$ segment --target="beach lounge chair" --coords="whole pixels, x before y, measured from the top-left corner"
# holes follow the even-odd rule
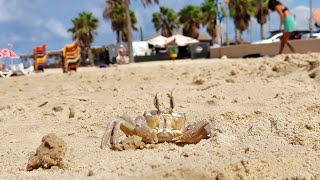
[[[2,71],[0,69],[0,77],[9,77],[14,73],[10,70]]]
[[[47,59],[46,49],[46,45],[44,44],[40,46],[36,46],[34,49],[34,68],[37,72],[39,70],[44,71],[45,64]]]
[[[67,44],[63,49],[63,72],[76,71],[77,69],[78,66],[79,68],[81,61],[81,55],[80,42],[77,40],[71,44]]]
[[[31,66],[27,68],[24,68],[24,67],[23,63],[19,63],[21,64],[14,65],[10,65],[10,66],[12,73],[12,74],[21,75],[29,75],[33,74],[34,70],[34,68],[35,67]]]
[[[13,74],[12,70],[6,70],[5,65],[4,63],[3,65],[1,61],[0,66],[0,77],[9,77]]]
[[[29,68],[24,68],[24,67],[23,63],[21,63],[17,65],[17,70],[23,74],[24,75],[32,75],[34,72],[34,67],[32,66],[27,67]]]

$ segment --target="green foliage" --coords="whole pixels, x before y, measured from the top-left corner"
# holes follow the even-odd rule
[[[256,6],[257,0],[230,0],[229,5],[230,11],[230,15],[234,20],[235,26],[241,33],[249,27],[249,23],[251,16],[255,15],[256,10]]]
[[[72,19],[73,27],[67,30],[72,33],[72,38],[74,39],[78,39],[80,42],[81,51],[81,55],[82,59],[86,59],[84,58],[91,53],[90,47],[92,43],[94,40],[94,35],[97,35],[96,29],[98,28],[99,24],[99,23],[98,19],[93,16],[92,13],[86,12],[81,12],[77,18]],[[90,59],[91,65],[94,65],[93,59]]]
[[[261,25],[265,24],[267,21],[267,17],[269,13],[267,6],[268,2],[268,0],[261,0],[257,3],[256,7],[256,11],[255,16],[257,20],[257,22]]]
[[[204,16],[199,6],[188,5],[180,10],[179,14],[178,12],[179,17],[179,21],[181,24],[183,28],[183,35],[198,39],[199,33],[200,23],[201,23]]]
[[[159,4],[159,0],[141,0],[141,1],[145,7],[145,5],[146,5],[153,4],[151,3]],[[129,1],[130,1],[131,0],[129,0]]]
[[[205,0],[205,2],[201,5],[201,9],[203,14],[203,22],[202,20],[203,25],[207,25],[206,24],[214,19],[216,19],[217,13],[218,12],[215,5],[216,4],[216,0]]]
[[[162,6],[160,8],[160,12],[156,12],[152,14],[152,21],[156,30],[157,31],[161,30],[161,35],[168,37],[172,36],[173,31],[178,28],[178,19],[177,15],[173,9]]]
[[[216,8],[216,0],[205,0],[205,2],[201,4],[202,18],[202,25],[206,27],[208,34],[214,39],[216,36],[216,27],[215,29],[216,23],[216,17],[218,13],[218,11]]]
[[[93,35],[97,35],[96,29],[98,28],[99,24],[99,23],[98,19],[93,16],[92,13],[86,12],[81,12],[77,18],[72,19],[73,27],[67,30],[70,32],[72,32],[72,38],[75,39],[79,39],[82,44],[86,47],[90,47],[90,46],[94,39]]]
[[[120,37],[123,41],[127,42],[128,31],[126,14],[125,7],[123,3],[123,0],[106,0],[107,6],[104,10],[103,15],[104,19],[108,21],[111,21],[111,24],[112,30],[117,32],[117,41],[120,42]],[[131,28],[134,30],[137,30],[136,23],[137,25],[137,19],[134,12],[130,11],[131,24],[132,24]]]
[[[157,32],[161,30],[161,34],[165,36],[171,36],[174,29],[178,27],[178,23],[182,26],[183,34],[194,38],[198,38],[200,25],[206,27],[207,31],[214,39],[217,33],[215,32],[217,11],[216,6],[216,0],[206,0],[199,6],[190,5],[183,7],[177,15],[172,8],[160,6],[160,12],[156,12],[152,14],[152,22]],[[253,16],[257,18],[258,23],[265,24],[267,20],[268,11],[266,7],[269,0],[230,0],[228,6],[229,4],[230,15],[233,19],[236,27],[241,33],[248,29],[250,20]],[[124,16],[125,12],[123,3],[127,3],[130,4],[130,0],[105,0],[109,6],[105,9],[104,16],[106,20],[111,20],[112,24],[112,29],[115,31],[120,31],[125,33],[123,34],[129,33],[128,29],[124,27],[129,24]],[[152,3],[159,3],[160,0],[141,0],[142,4],[145,6]],[[130,19],[133,22],[132,29],[137,29],[134,25],[137,21],[135,17]],[[221,8],[222,15],[226,17],[226,12],[224,8]]]
[[[267,7],[268,5],[269,0],[259,0],[259,1],[256,6],[256,12],[255,17],[257,20],[257,21],[260,25],[260,33],[261,39],[264,39],[264,35],[263,26],[267,21],[267,19],[269,12]]]

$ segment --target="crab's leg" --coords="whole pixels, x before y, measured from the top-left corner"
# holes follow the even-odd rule
[[[130,118],[125,118],[121,117],[119,118],[115,118],[106,129],[101,142],[101,146],[99,146],[103,149],[107,146],[108,142],[109,140],[109,142],[113,147],[118,145],[119,143],[119,136],[120,130],[124,132],[127,136],[130,135],[134,135],[135,125]]]
[[[175,141],[179,143],[183,143],[194,144],[198,143],[201,139],[205,139],[210,137],[211,134],[209,124],[207,121],[201,121],[197,123],[192,125],[187,126],[183,131],[183,134],[173,139],[173,141]]]
[[[110,143],[113,148],[121,150],[121,148],[119,145],[119,139],[120,131],[124,132],[127,136],[137,135],[138,136],[142,137],[146,142],[153,143],[157,143],[158,139],[152,128],[148,126],[144,117],[140,116],[135,119],[134,123],[129,116],[124,115],[114,119],[106,129],[103,137],[101,143],[101,148],[103,149],[107,146],[108,142]]]
[[[131,124],[135,125],[135,122],[132,120],[133,119],[126,114],[124,114],[120,116],[120,118],[130,123]]]
[[[109,125],[105,130],[105,132],[102,138],[101,144],[100,147],[101,149],[105,149],[106,145],[107,147],[108,141],[108,139],[109,141],[114,127],[116,123],[116,121],[112,121]]]
[[[158,92],[157,92],[154,98],[154,106],[156,107],[158,115],[160,112],[160,108],[159,101],[157,96]]]

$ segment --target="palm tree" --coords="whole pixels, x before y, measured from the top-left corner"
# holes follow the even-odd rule
[[[124,7],[123,6],[122,0],[107,0],[105,1],[107,5],[103,12],[103,18],[107,21],[111,20],[111,24],[113,31],[116,31],[117,37],[117,43],[120,43],[120,35],[122,28],[124,25],[122,21],[121,20],[122,14],[120,11],[120,9]]]
[[[132,63],[134,62],[132,42],[132,32],[130,27],[133,25],[131,25],[132,23],[130,17],[130,0],[123,0],[126,13],[127,21],[128,39],[128,43],[129,59],[130,63]],[[159,0],[141,0],[141,1],[144,6],[144,7],[149,4],[154,3],[158,4],[159,2]]]
[[[260,35],[261,39],[264,39],[264,32],[263,25],[267,22],[267,18],[269,13],[267,6],[268,0],[259,0],[259,4],[258,2],[256,13],[255,16],[257,20],[257,21],[260,25]]]
[[[162,6],[160,8],[160,12],[157,12],[153,13],[152,17],[152,21],[157,32],[158,31],[161,29],[161,35],[167,37],[173,36],[172,35],[174,30],[178,28],[178,25],[177,16],[174,10],[170,8]]]
[[[91,46],[91,45],[94,40],[94,35],[97,35],[96,29],[98,28],[99,23],[98,19],[93,16],[92,13],[86,12],[81,12],[77,18],[72,19],[73,27],[67,30],[70,32],[72,32],[72,36],[73,40],[78,39],[80,42],[81,52],[82,61],[87,56],[89,56],[90,64],[94,66],[94,61],[92,57]]]
[[[131,27],[130,29],[136,31],[138,31],[138,28],[136,27],[137,23],[137,19],[134,12],[132,11],[130,11],[130,15]],[[121,34],[121,40],[125,42],[128,42],[128,26],[127,28],[126,23],[124,23],[125,26]],[[124,17],[123,17],[124,22],[126,22],[126,18]]]
[[[203,14],[202,25],[205,26],[208,33],[212,38],[213,42],[216,36],[216,19],[217,13],[216,4],[216,0],[205,0],[205,1],[201,6],[201,10]]]
[[[191,37],[197,39],[199,35],[200,22],[202,21],[203,17],[203,15],[199,6],[188,5],[180,10],[179,14],[178,12],[179,18],[179,22],[182,24],[183,28],[183,35]]]
[[[120,40],[127,42],[127,40],[128,32],[126,23],[127,23],[125,10],[124,5],[122,0],[106,0],[107,6],[104,10],[103,15],[104,19],[108,21],[111,21],[112,30],[116,32],[117,36],[117,43],[120,43]],[[130,16],[132,24],[131,28],[134,30],[137,30],[136,23],[137,23],[137,19],[134,12],[130,10]]]
[[[240,41],[242,41],[243,40],[242,35],[243,31],[244,31],[248,29],[250,20],[255,11],[256,0],[230,0],[229,4],[230,14],[234,21],[236,30],[239,30],[240,32]],[[234,33],[237,35],[237,32]],[[237,38],[234,39],[237,41]]]

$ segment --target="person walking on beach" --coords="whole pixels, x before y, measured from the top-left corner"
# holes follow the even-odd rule
[[[120,45],[120,48],[118,50],[118,55],[117,60],[119,64],[123,64],[126,63],[125,57],[126,53],[126,50],[123,45]]]
[[[280,16],[280,32],[283,32],[283,37],[282,35],[281,43],[280,47],[279,54],[282,54],[284,47],[287,44],[291,51],[294,53],[296,52],[293,46],[289,43],[289,39],[292,31],[294,31],[295,27],[295,22],[294,18],[291,14],[288,8],[281,3],[280,1],[276,0],[270,0],[268,4],[268,8],[273,11],[277,11]],[[282,28],[284,25],[284,29]]]

